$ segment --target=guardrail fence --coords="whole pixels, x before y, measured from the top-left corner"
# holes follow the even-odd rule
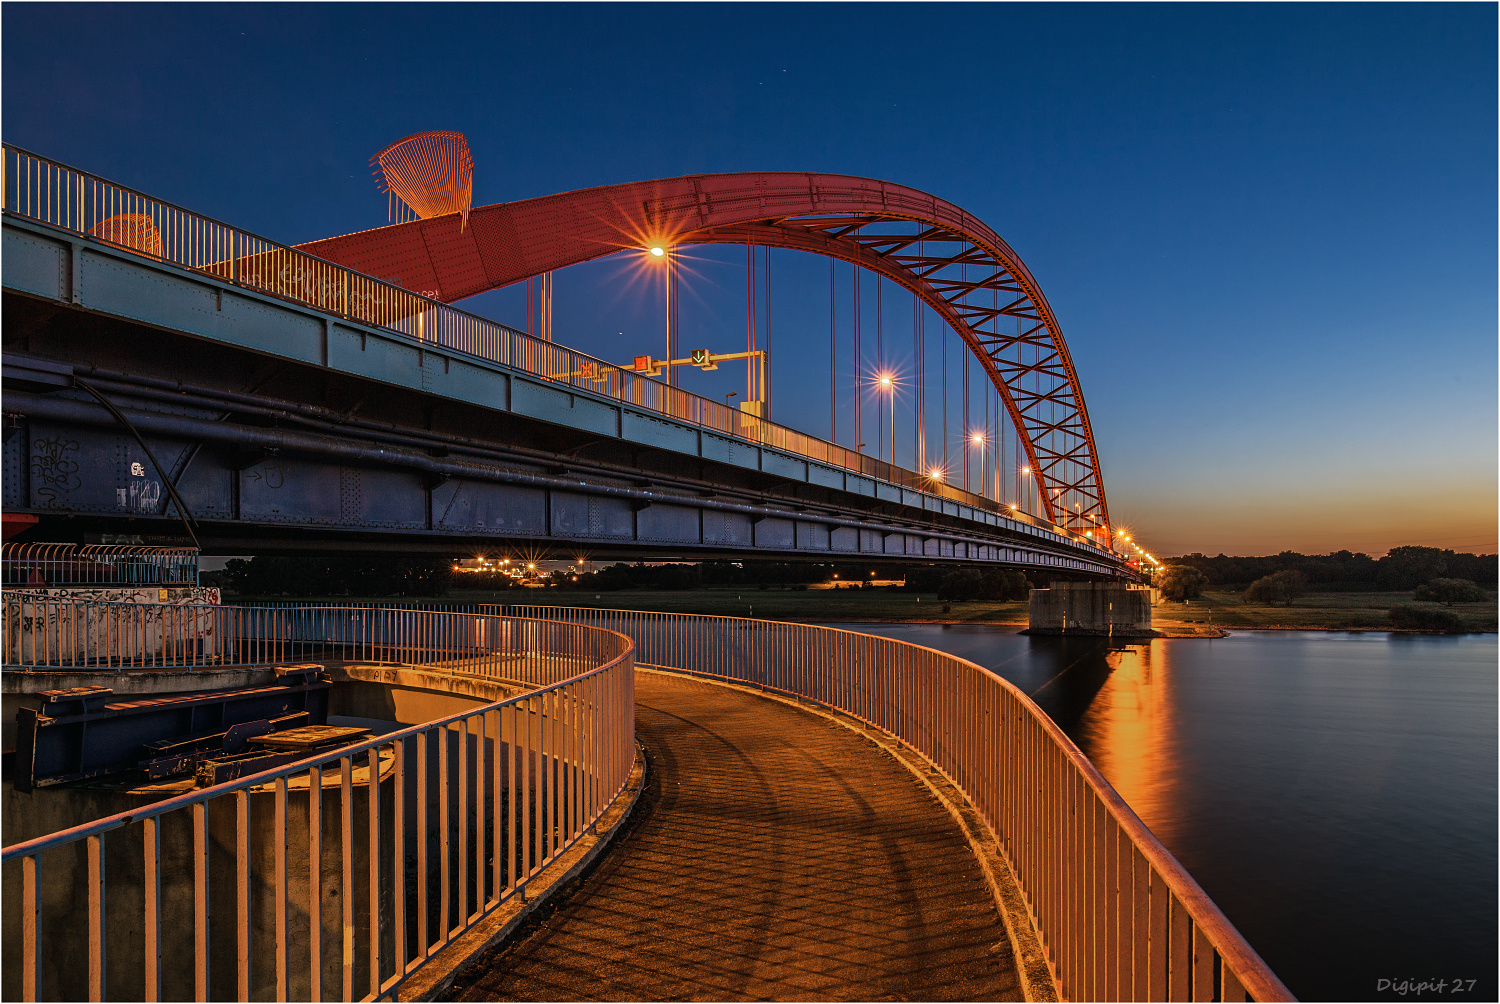
[[[1021,690],[974,663],[908,643],[843,630],[740,618],[516,605],[509,612],[607,628],[635,639],[638,665],[741,683],[814,701],[890,732],[926,756],[964,792],[992,829],[1023,891],[1062,996],[1068,1000],[1273,1001],[1294,998],[1216,906],[1063,732]]]
[[[21,149],[5,145],[0,193],[4,211],[265,293],[292,300],[353,321],[401,333],[417,341],[472,355],[546,380],[714,431],[1010,518],[1104,555],[1118,557],[1076,532],[1056,532],[1042,520],[921,474],[742,412],[549,341],[543,340],[291,247],[284,246]]]
[[[257,605],[110,602],[32,595],[20,589],[3,593],[5,632],[3,658],[7,671],[85,670],[89,671],[192,670],[335,661],[447,666],[458,672],[495,676],[498,654],[516,649],[532,652],[535,659],[561,658],[531,644],[524,634],[531,629],[490,618],[476,619],[429,608],[358,604],[284,603]],[[488,606],[478,613],[498,615],[501,608]]]
[[[525,890],[530,878],[578,840],[624,787],[634,762],[633,645],[622,634],[581,625],[472,614],[320,609],[231,623],[276,625],[306,644],[342,644],[347,657],[433,667],[446,674],[520,682],[530,691],[233,782],[194,790],[4,849],[5,999],[208,999],[346,1000],[388,997],[433,954]],[[338,632],[348,626],[339,642],[312,636]]]
[[[199,556],[197,548],[130,545],[83,545],[68,543],[6,543],[0,546],[0,572],[5,586],[49,586],[80,585],[117,586],[132,585],[193,586],[198,584]]]

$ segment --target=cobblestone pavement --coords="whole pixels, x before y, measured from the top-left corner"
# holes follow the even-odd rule
[[[918,779],[877,747],[841,726],[775,701],[699,682],[644,672],[637,674],[637,731],[649,757],[648,783],[629,828],[578,886],[458,978],[450,1000],[1020,1000],[1021,993],[1010,944],[978,864],[956,824]]]

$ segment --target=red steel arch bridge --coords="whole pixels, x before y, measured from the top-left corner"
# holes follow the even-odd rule
[[[739,552],[993,562],[1097,576],[1135,576],[1110,520],[1095,441],[1077,374],[1052,309],[1020,257],[989,227],[952,203],[897,184],[841,175],[778,173],[703,175],[611,186],[471,209],[448,191],[437,214],[290,248],[25,151],[5,147],[7,413],[36,427],[7,440],[7,511],[73,518],[73,530],[131,529],[130,521],[178,519],[229,549],[273,538],[299,546],[338,539],[353,548],[396,538],[434,550],[498,540],[566,542],[599,554],[699,557]],[[915,471],[683,391],[662,381],[446,305],[623,251],[648,254],[713,243],[791,249],[841,260],[906,289],[958,334],[1003,403],[1035,483],[1039,514],[957,487]],[[383,419],[360,411],[377,394]]]
[[[448,303],[625,250],[723,244],[792,249],[844,260],[896,283],[924,302],[961,337],[997,389],[1038,481],[1040,502],[1048,520],[1073,530],[1095,532],[1108,544],[1111,530],[1097,449],[1077,374],[1057,320],[1036,280],[1010,246],[987,225],[955,205],[915,189],[857,176],[779,173],[701,175],[615,185],[477,208],[303,245],[303,249],[331,261],[389,278]]]

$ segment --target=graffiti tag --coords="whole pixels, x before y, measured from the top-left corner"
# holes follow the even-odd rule
[[[81,486],[81,479],[77,474],[79,467],[77,460],[68,455],[78,452],[79,446],[78,442],[54,437],[34,440],[30,471],[37,484],[35,494],[47,506],[59,501],[60,495],[72,492]]]

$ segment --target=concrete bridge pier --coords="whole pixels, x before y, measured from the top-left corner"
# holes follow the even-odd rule
[[[1035,589],[1030,592],[1028,633],[1035,635],[1073,635],[1117,637],[1153,637],[1149,587],[1115,582],[1055,582],[1045,589]]]

